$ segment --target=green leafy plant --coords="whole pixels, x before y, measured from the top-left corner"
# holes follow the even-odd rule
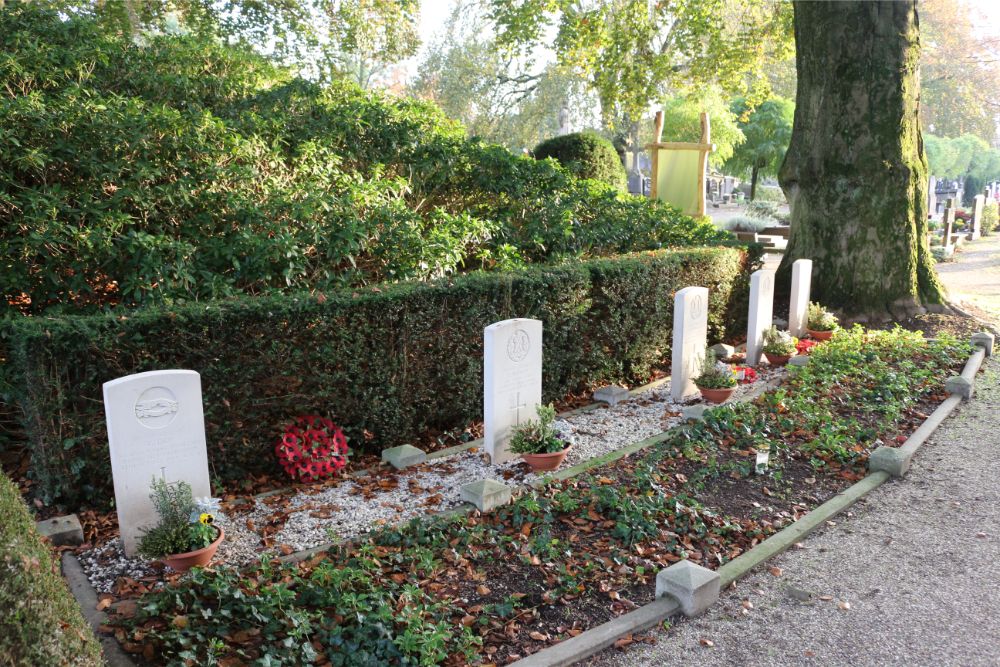
[[[772,325],[763,335],[763,352],[774,355],[789,356],[795,354],[798,341],[795,337],[790,335],[787,331],[779,331],[776,326]]]
[[[820,304],[814,302],[810,302],[807,311],[807,329],[823,332],[828,331],[832,331],[837,327],[838,323],[837,317]]]
[[[570,438],[554,426],[556,411],[553,405],[542,405],[537,408],[538,419],[528,421],[515,427],[512,432],[510,443],[511,451],[521,454],[539,454],[560,452],[572,444]]]
[[[159,518],[158,524],[144,531],[140,539],[138,550],[141,554],[150,558],[160,558],[171,555],[189,552],[207,547],[216,539],[218,532],[214,525],[214,518],[211,513],[203,511],[210,502],[202,501],[202,506],[193,498],[191,486],[186,482],[168,483],[163,479],[154,479],[151,483],[151,499]]]
[[[983,208],[981,224],[981,232],[985,235],[991,235],[1000,222],[1000,206],[997,201],[988,201]]]
[[[771,224],[765,219],[759,217],[749,216],[735,216],[725,222],[725,228],[730,231],[737,232],[760,233]]]
[[[554,158],[578,178],[594,179],[608,184],[622,191],[626,190],[626,174],[620,158],[611,141],[593,132],[582,132],[557,136],[539,143],[533,151],[535,159]]]
[[[706,350],[702,357],[701,369],[699,375],[693,380],[699,388],[708,389],[722,389],[734,387],[738,385],[736,375],[730,365],[717,363],[715,352],[711,350]]]

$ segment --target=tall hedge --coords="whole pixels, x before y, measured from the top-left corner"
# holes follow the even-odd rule
[[[82,17],[68,20],[38,3],[15,3],[0,13],[0,295],[0,316],[11,309],[34,314],[92,310],[108,305],[160,305],[241,295],[338,288],[412,279],[429,279],[477,269],[508,269],[528,263],[711,242],[724,238],[712,225],[694,221],[669,205],[624,194],[606,185],[577,178],[556,163],[515,156],[502,147],[466,138],[464,130],[432,104],[365,91],[345,81],[325,86],[299,78],[244,48],[195,37],[147,35],[142,45]]]
[[[627,183],[626,173],[619,154],[611,141],[596,133],[588,131],[557,136],[539,143],[533,151],[535,159],[554,158],[574,175],[580,178],[597,180],[624,191]]]
[[[71,665],[85,667],[103,665],[100,646],[61,576],[48,548],[42,541],[35,529],[34,521],[23,501],[17,488],[4,474],[0,472],[0,609],[0,665]]]
[[[428,428],[451,428],[482,418],[482,330],[487,324],[510,317],[534,317],[544,321],[544,395],[548,401],[602,380],[635,383],[647,379],[654,367],[669,362],[674,291],[692,284],[710,287],[710,325],[714,336],[721,336],[734,303],[744,298],[749,253],[743,248],[714,247],[646,253],[555,267],[534,267],[519,273],[476,273],[431,283],[413,283],[312,296],[243,298],[213,303],[109,315],[28,318],[7,322],[0,330],[7,347],[2,378],[20,406],[32,450],[32,473],[48,500],[109,500],[110,480],[101,384],[122,375],[155,369],[182,368],[198,370],[202,377],[211,468],[219,478],[237,478],[254,471],[274,471],[270,448],[282,424],[297,414],[326,413],[344,427],[354,448],[373,451],[407,441]]]

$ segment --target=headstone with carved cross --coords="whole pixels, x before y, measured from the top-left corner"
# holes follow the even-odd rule
[[[675,295],[674,304],[671,373],[671,399],[678,401],[698,392],[693,380],[699,374],[706,348],[707,340],[708,289],[704,287],[691,286],[679,290]]]
[[[154,478],[161,478],[172,483],[184,481],[189,484],[195,497],[210,496],[210,487],[200,377],[197,372],[189,370],[159,370],[130,375],[104,383],[103,388],[111,466],[120,533],[126,555],[134,556],[143,528],[154,526],[158,519],[150,498],[150,485]]]
[[[517,318],[494,323],[484,329],[484,444],[493,464],[503,463],[516,456],[508,449],[512,428],[526,421],[537,419],[537,408],[542,398],[542,322],[534,319]]]

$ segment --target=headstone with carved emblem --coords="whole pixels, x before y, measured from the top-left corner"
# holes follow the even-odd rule
[[[537,419],[537,408],[542,398],[542,322],[535,319],[517,318],[494,323],[484,329],[484,444],[493,464],[503,463],[516,456],[508,449],[512,428],[526,421]]]
[[[704,287],[690,286],[680,290],[675,294],[674,305],[671,372],[671,398],[676,402],[699,392],[693,380],[699,374],[707,342],[708,289]]]
[[[115,498],[121,536],[126,555],[134,556],[143,529],[154,526],[158,519],[149,497],[153,478],[162,478],[171,483],[183,481],[189,483],[195,497],[210,496],[210,487],[200,377],[197,372],[188,370],[160,370],[126,376],[104,383],[103,389]]]
[[[774,283],[774,270],[761,269],[751,274],[746,353],[746,364],[753,366],[759,364],[762,353],[764,332],[771,327],[773,319]]]

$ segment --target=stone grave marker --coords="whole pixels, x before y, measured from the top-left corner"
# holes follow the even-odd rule
[[[512,428],[526,421],[537,419],[537,409],[542,397],[542,322],[534,319],[517,318],[494,323],[484,329],[484,444],[493,464],[503,463],[516,457],[508,448]]]
[[[942,245],[946,248],[952,245],[951,237],[953,232],[953,227],[955,219],[954,199],[948,199],[943,214],[942,222],[943,232],[943,238]]]
[[[763,334],[772,324],[774,285],[774,270],[760,269],[751,275],[746,357],[747,365],[756,366],[761,358],[763,343]]]
[[[984,206],[985,206],[985,196],[981,194],[974,196],[972,220],[971,241],[981,237],[981,230]]]
[[[793,262],[792,271],[788,327],[792,336],[801,337],[806,331],[808,307],[810,299],[812,260],[808,259],[798,259]]]
[[[699,392],[693,380],[699,373],[707,342],[708,289],[704,287],[690,286],[678,291],[675,295],[674,304],[671,373],[671,398],[676,402]]]
[[[157,515],[149,497],[151,481],[155,478],[162,478],[169,482],[188,482],[195,497],[211,496],[202,404],[200,374],[190,370],[161,370],[130,375],[104,383],[103,390],[116,505],[121,535],[126,555],[134,556],[143,529],[156,525]]]

